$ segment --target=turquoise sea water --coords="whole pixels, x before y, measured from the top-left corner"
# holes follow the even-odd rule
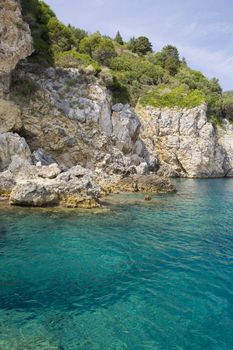
[[[142,196],[121,196],[122,204],[117,204],[117,197],[110,211],[87,212],[25,209],[19,208],[4,209],[0,206],[0,350],[126,350],[233,350],[233,180],[184,180],[177,182],[179,193],[155,196],[150,204],[141,202]]]

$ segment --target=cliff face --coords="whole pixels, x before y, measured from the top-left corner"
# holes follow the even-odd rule
[[[228,120],[224,120],[223,123],[222,128],[218,127],[217,132],[217,136],[219,145],[221,145],[224,150],[226,154],[225,163],[224,161],[225,172],[226,170],[225,175],[228,177],[233,177],[233,126]]]
[[[104,84],[91,73],[74,69],[40,69],[36,72],[34,66],[22,65],[15,73],[13,78],[16,83],[13,87],[12,97],[18,104],[22,110],[21,123],[21,133],[26,139],[32,152],[36,151],[41,148],[60,164],[68,168],[78,164],[91,169],[100,168],[109,173],[114,172],[124,172],[131,166],[138,166],[145,161],[143,156],[144,146],[139,136],[140,128],[140,121],[130,105],[112,105],[111,98]],[[32,92],[28,97],[23,96],[24,86],[27,90],[29,85]]]
[[[15,67],[19,60],[23,59],[30,55],[32,51],[32,39],[30,33],[29,26],[22,19],[20,2],[16,0],[1,0],[0,7],[0,96],[8,93],[9,84],[10,80],[10,73]]]
[[[201,106],[190,110],[185,109],[175,108],[170,109],[168,108],[160,109],[149,107],[143,108],[138,106],[137,110],[142,126],[141,137],[147,147],[149,154],[157,153],[158,159],[160,166],[159,172],[171,176],[195,178],[218,177],[231,176],[233,163],[233,130],[230,126],[229,122],[225,121],[223,128],[216,128],[207,120],[206,109],[206,105]]]

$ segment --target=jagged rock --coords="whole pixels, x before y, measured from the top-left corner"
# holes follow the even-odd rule
[[[22,126],[21,116],[21,112],[19,108],[12,102],[1,99],[0,100],[0,133],[3,133],[11,131],[15,131],[19,130]]]
[[[59,164],[63,164],[69,168],[78,164],[93,169],[103,167],[105,172],[122,171],[123,174],[129,166],[134,165],[132,156],[137,157],[137,165],[148,160],[144,157],[145,147],[139,136],[140,128],[140,123],[136,115],[129,105],[120,104],[113,106],[113,114],[111,107],[112,103],[108,90],[94,77],[94,81],[88,82],[84,73],[77,69],[41,69],[39,75],[32,64],[22,63],[17,67],[13,80],[30,79],[37,83],[38,89],[32,101],[22,104],[22,120],[24,133],[27,137],[27,141],[32,151],[40,148]],[[111,154],[111,162],[105,163],[105,154]],[[41,157],[37,157],[34,164],[39,161],[43,164]]]
[[[156,153],[161,166],[160,171],[165,170],[164,175],[172,174],[172,176],[177,175],[183,177],[219,177],[224,176],[225,172],[224,166],[226,153],[223,147],[219,144],[216,132],[213,126],[207,119],[206,110],[206,105],[201,106],[190,110],[177,108],[167,108],[161,109],[149,107],[143,108],[138,106],[137,110],[139,114],[142,125],[142,130],[141,137],[145,144],[150,157]]]
[[[32,51],[32,40],[28,24],[25,23],[22,18],[20,3],[19,1],[11,0],[1,0],[0,13],[0,77],[4,78],[0,80],[0,96],[5,93],[8,93],[8,90],[10,81],[9,76],[10,72],[14,69],[19,60],[23,59],[30,55]]]
[[[115,106],[115,110],[112,115],[113,133],[116,138],[116,147],[120,150],[125,154],[129,154],[133,151],[135,143],[138,141],[140,126],[141,125],[139,119],[133,110],[126,105],[125,107],[121,108]]]
[[[16,134],[9,132],[10,133],[6,133],[0,134],[0,171],[2,171],[6,170],[13,160],[15,156],[19,157],[22,161],[25,161],[30,162],[31,153],[29,148],[24,138],[22,138],[17,134]]]
[[[42,164],[40,165],[44,165],[46,166],[50,165],[54,163],[56,163],[52,157],[46,154],[43,150],[43,149],[40,148],[38,149],[32,153],[32,158],[33,164],[40,163]]]

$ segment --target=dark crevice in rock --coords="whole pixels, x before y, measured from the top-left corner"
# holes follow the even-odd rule
[[[177,165],[179,166],[184,174],[188,174],[186,170],[183,166],[177,155],[175,155]]]

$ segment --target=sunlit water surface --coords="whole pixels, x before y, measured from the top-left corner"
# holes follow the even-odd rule
[[[179,193],[155,196],[150,203],[141,202],[142,196],[121,196],[119,205],[116,197],[110,211],[85,212],[7,208],[0,207],[0,350],[128,350],[233,350],[233,180],[184,180],[177,183]]]

